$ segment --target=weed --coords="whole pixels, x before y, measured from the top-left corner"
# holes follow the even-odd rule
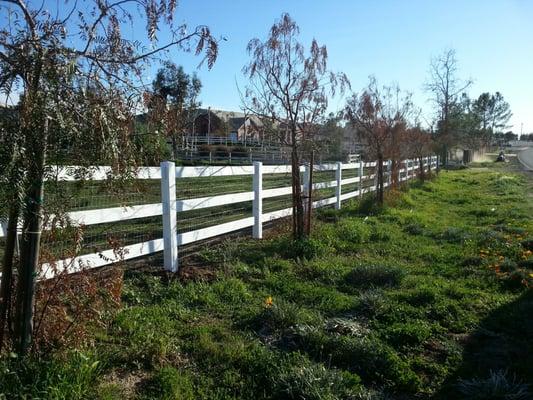
[[[524,400],[531,399],[532,394],[529,390],[529,385],[520,382],[514,377],[509,377],[506,371],[491,371],[489,377],[485,379],[476,378],[468,380],[461,380],[458,385],[458,389],[465,399],[472,400],[498,400],[502,399],[515,400]]]
[[[396,323],[387,327],[385,330],[384,334],[388,342],[395,347],[412,346],[421,344],[429,338],[431,337],[432,331],[428,324],[423,321],[409,321],[411,322],[400,323]]]
[[[520,242],[521,246],[525,249],[531,251],[533,251],[533,238],[528,238]]]
[[[293,259],[305,259],[309,260],[324,254],[326,250],[326,246],[320,241],[314,238],[310,238],[295,240],[288,240],[284,238],[278,242],[278,251],[283,257]]]
[[[141,398],[151,399],[156,398],[163,400],[191,400],[196,399],[193,381],[190,374],[181,372],[174,368],[166,365],[157,371],[146,385],[141,396]]]
[[[281,368],[275,384],[280,394],[280,398],[299,400],[303,399],[316,400],[337,400],[351,398],[360,392],[360,380],[357,375],[334,369],[328,369],[324,365],[317,363],[312,363],[300,356],[295,355],[296,360],[292,362],[288,368]]]
[[[405,271],[398,267],[394,267],[381,265],[361,265],[356,267],[355,267],[345,275],[344,282],[349,287],[353,287],[362,288],[376,286],[394,286],[399,284],[405,275]]]

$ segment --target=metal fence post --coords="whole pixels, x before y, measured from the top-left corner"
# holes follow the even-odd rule
[[[341,208],[342,180],[342,164],[341,162],[337,162],[336,169],[336,181],[337,185],[336,188],[336,200],[335,209],[340,210]]]
[[[253,183],[253,193],[254,191],[253,208],[254,223],[253,228],[253,238],[258,239],[262,239],[262,162],[258,161],[253,163],[254,168]]]
[[[164,268],[169,271],[173,272],[177,272],[178,268],[177,223],[176,196],[176,171],[174,162],[165,161],[161,163],[161,191],[163,228],[164,250]]]

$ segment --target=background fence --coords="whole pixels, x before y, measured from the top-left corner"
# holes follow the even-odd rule
[[[160,167],[142,167],[136,173],[136,190],[125,190],[112,180],[112,187],[105,186],[112,171],[110,167],[96,167],[91,169],[82,188],[76,187],[80,182],[76,167],[55,167],[47,185],[56,185],[48,210],[53,209],[53,202],[68,203],[72,210],[66,213],[74,228],[56,229],[52,235],[45,229],[42,241],[42,266],[41,279],[49,278],[62,271],[75,272],[81,269],[98,267],[163,251],[165,268],[171,271],[178,270],[178,250],[181,246],[251,227],[254,238],[261,238],[263,223],[292,215],[291,167],[287,165],[265,165],[255,161],[253,165],[176,167],[173,162],[163,162]],[[376,190],[376,162],[361,162],[345,164],[339,163],[314,165],[312,189],[309,185],[310,166],[301,166],[304,194],[313,196],[313,207],[334,206],[340,210],[343,201]],[[396,172],[400,182],[412,179],[420,169],[419,161],[403,160]],[[424,171],[437,165],[437,157],[423,158]],[[385,187],[391,183],[391,161],[385,163]],[[0,240],[5,234],[5,224],[0,229]],[[53,215],[47,223],[52,223]]]

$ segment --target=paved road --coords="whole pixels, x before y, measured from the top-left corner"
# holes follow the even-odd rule
[[[523,150],[518,153],[518,158],[520,161],[524,166],[526,170],[533,171],[533,147],[530,147]]]

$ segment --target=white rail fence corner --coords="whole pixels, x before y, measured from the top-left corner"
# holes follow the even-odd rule
[[[154,167],[140,168],[137,174],[137,179],[161,179],[161,203],[146,204],[123,207],[113,207],[95,210],[75,211],[68,213],[69,218],[76,224],[92,225],[124,221],[157,216],[162,216],[163,237],[122,247],[119,256],[115,250],[105,250],[59,261],[53,265],[43,264],[40,279],[50,278],[59,272],[75,272],[85,268],[94,268],[163,251],[164,269],[173,272],[178,271],[178,250],[181,246],[251,227],[253,238],[259,239],[263,237],[263,223],[292,215],[292,207],[263,213],[263,200],[283,196],[291,196],[292,187],[286,186],[263,190],[264,174],[287,174],[291,172],[290,165],[264,165],[260,161],[248,166],[222,166],[176,167],[174,162],[162,162],[159,168]],[[313,201],[313,208],[331,205],[341,210],[342,202],[376,190],[376,171],[365,175],[365,169],[376,169],[377,162],[359,162],[346,164],[340,163],[315,165],[314,170],[318,172],[327,171],[335,171],[335,180],[315,183],[310,188],[309,177],[311,172],[308,165],[301,167],[303,174],[303,191],[306,196],[315,190],[335,188],[335,196]],[[176,188],[176,181],[182,178],[243,176],[252,175],[252,186],[249,191],[188,199],[178,199]],[[183,212],[252,201],[252,216],[217,224],[187,232],[177,233],[180,225],[179,214]],[[420,168],[419,160],[402,160],[397,172],[399,182],[415,178]],[[66,181],[76,181],[76,176],[72,171],[77,167],[58,167],[54,179]],[[112,169],[108,167],[100,167],[93,169],[91,180],[105,180]],[[424,157],[422,163],[424,172],[439,165],[438,156]],[[385,186],[392,185],[392,164],[389,159],[385,164]],[[343,171],[353,170],[353,177],[343,178]],[[355,190],[343,192],[342,186],[355,185]],[[5,225],[0,225],[0,237],[5,236]]]

